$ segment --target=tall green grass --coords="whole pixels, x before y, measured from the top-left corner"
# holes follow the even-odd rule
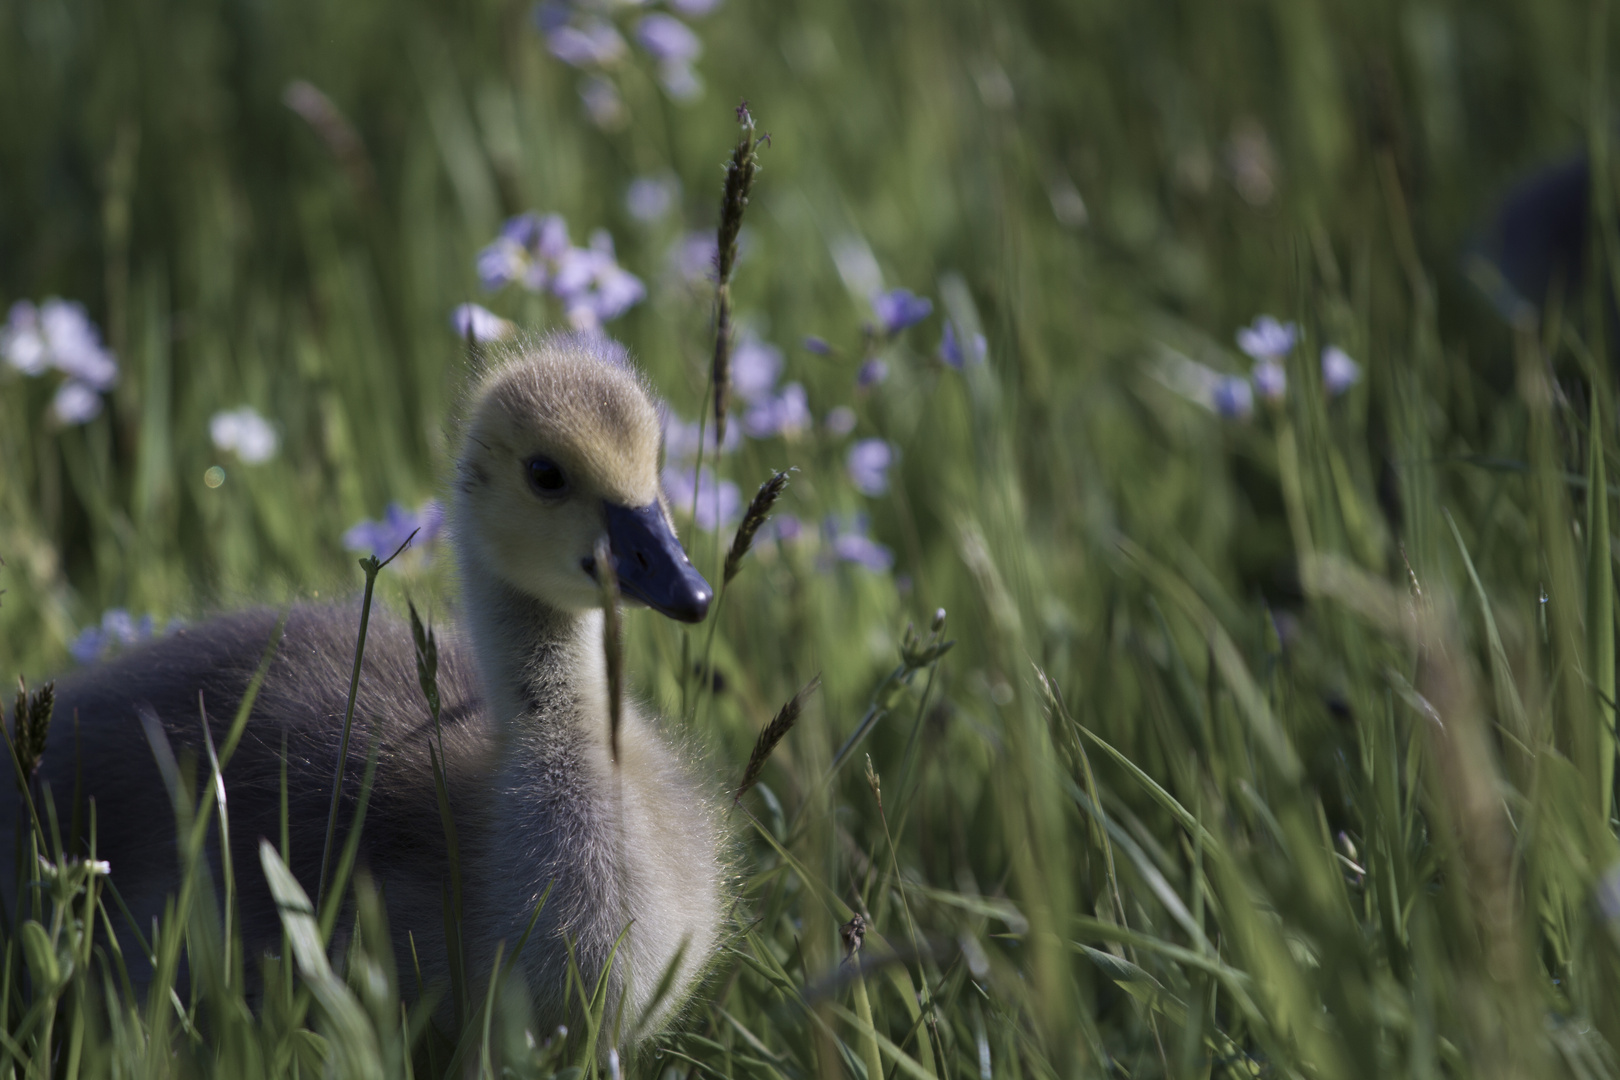
[[[711,384],[713,295],[666,272],[666,250],[684,230],[715,228],[733,104],[745,96],[768,132],[730,295],[736,321],[783,347],[819,418],[838,404],[902,450],[890,495],[861,497],[843,474],[844,441],[824,430],[745,446],[719,468],[745,490],[796,467],[779,507],[812,525],[799,543],[762,543],[742,562],[708,633],[627,612],[625,662],[632,690],[705,748],[717,802],[740,785],[762,727],[815,675],[822,680],[731,815],[737,899],[724,951],[678,1023],[615,1067],[637,1075],[808,1077],[1606,1076],[1620,1073],[1620,929],[1613,816],[1614,594],[1610,504],[1620,451],[1607,296],[1570,296],[1532,324],[1508,326],[1468,286],[1459,261],[1470,230],[1515,175],[1583,145],[1607,162],[1615,25],[1605,4],[1258,4],[729,2],[703,22],[705,97],[677,106],[635,59],[619,75],[629,122],[604,133],[581,117],[576,74],[548,56],[521,3],[61,2],[0,5],[0,300],[63,295],[86,301],[123,365],[107,414],[82,429],[51,426],[46,383],[7,376],[0,401],[0,667],[34,685],[69,664],[66,645],[108,607],[192,618],[244,602],[350,595],[363,585],[339,538],[353,522],[439,490],[465,350],[446,323],[451,305],[479,297],[472,259],[509,212],[560,210],[579,237],[601,224],[652,296],[609,330],[629,344],[677,411],[696,418]],[[173,796],[189,883],[151,940],[158,989],[136,996],[113,941],[118,873],[68,859],[47,802],[29,828],[40,855],[0,948],[0,1072],[21,1075],[601,1075],[601,1002],[584,1032],[529,1031],[518,994],[455,1002],[458,1030],[438,1031],[386,948],[386,912],[362,872],[338,892],[355,924],[343,939],[266,851],[289,936],[279,959],[244,956],[197,845],[222,803],[193,795],[213,762],[175,762]],[[1152,376],[1167,350],[1242,372],[1231,334],[1262,310],[1301,323],[1285,404],[1232,424],[1180,399]],[[889,381],[856,391],[867,307],[834,262],[854,237],[871,249],[886,281],[933,297],[937,314],[887,350]],[[362,136],[365,169],[345,165],[280,98],[294,78],[319,85]],[[207,418],[246,402],[280,425],[283,453],[250,467],[212,449]],[[377,577],[378,602],[454,612],[443,555],[409,555]],[[898,560],[892,575],[829,562],[820,518],[862,510]],[[667,171],[684,181],[677,217],[642,228],[622,208],[629,178]],[[944,315],[986,333],[989,362],[956,373],[933,361]],[[1361,384],[1329,401],[1315,359],[1332,342],[1364,364]],[[512,291],[487,301],[504,316],[540,326],[559,314]],[[1610,188],[1600,187],[1593,227],[1606,264],[1618,250]],[[713,582],[731,538],[682,533]],[[825,359],[796,346],[809,333],[841,347]],[[163,992],[184,955],[186,994]]]

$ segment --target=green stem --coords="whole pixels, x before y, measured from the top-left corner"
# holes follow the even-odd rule
[[[340,799],[344,766],[347,760],[354,711],[375,582],[380,570],[394,560],[409,544],[419,530],[413,532],[388,559],[379,561],[374,555],[359,561],[366,577],[359,627],[339,751],[335,762],[331,796],[315,908],[317,912],[322,910]]]

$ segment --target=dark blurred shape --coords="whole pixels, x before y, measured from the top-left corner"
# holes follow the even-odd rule
[[[1517,324],[1533,319],[1554,289],[1567,298],[1578,293],[1583,286],[1589,225],[1590,191],[1590,162],[1584,153],[1534,173],[1510,191],[1466,262],[1470,277],[1507,321]]]

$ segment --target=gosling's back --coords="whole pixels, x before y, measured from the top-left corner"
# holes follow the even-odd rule
[[[178,884],[176,821],[140,714],[156,716],[177,759],[194,761],[199,787],[208,767],[201,727],[205,709],[215,748],[223,746],[238,706],[269,645],[279,614],[255,609],[193,625],[58,682],[55,714],[42,771],[65,831],[76,785],[87,824],[94,800],[96,855],[110,863],[113,881],[145,934]],[[224,771],[233,865],[237,879],[244,946],[249,956],[280,947],[280,920],[259,868],[259,838],[281,845],[282,754],[285,743],[290,866],[312,898],[317,891],[333,773],[338,757],[358,617],[356,607],[294,606],[239,745]],[[430,973],[444,975],[440,892],[449,870],[428,751],[432,725],[418,684],[414,648],[408,628],[385,614],[374,614],[370,623],[339,810],[340,840],[352,818],[370,746],[377,739],[380,758],[361,843],[361,859],[386,893],[394,939],[411,931]],[[491,771],[491,731],[482,714],[473,667],[453,636],[441,644],[438,676],[446,768],[456,823],[476,837],[485,810],[475,796]],[[218,875],[217,829],[210,850],[210,866]],[[8,814],[15,813],[15,800],[0,799]],[[0,829],[8,845],[14,832],[8,824]]]

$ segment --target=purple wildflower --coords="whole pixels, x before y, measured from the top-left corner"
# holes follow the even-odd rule
[[[1257,362],[1251,372],[1251,380],[1262,399],[1270,403],[1277,403],[1282,401],[1286,394],[1287,377],[1285,369],[1279,360],[1268,357]]]
[[[595,302],[598,316],[605,321],[616,317],[646,297],[646,290],[641,280],[618,265],[614,264],[604,269],[598,276]]]
[[[566,220],[559,213],[549,213],[540,217],[532,233],[532,240],[525,245],[533,257],[554,262],[569,248],[570,244]]]
[[[549,35],[559,28],[567,24],[572,15],[572,7],[564,0],[542,0],[532,9],[531,18],[542,34]]]
[[[933,306],[931,300],[917,296],[905,289],[895,289],[874,294],[871,299],[873,309],[881,327],[886,334],[893,335],[923,320],[932,312]]]
[[[529,261],[521,245],[505,237],[500,237],[479,252],[475,262],[476,271],[483,288],[488,291],[495,291],[510,282],[522,278],[529,268]]]
[[[39,326],[38,312],[34,304],[26,300],[14,303],[9,311],[7,323],[0,330],[0,356],[14,369],[25,375],[31,376],[43,373],[51,362],[50,353]]]
[[[749,437],[761,439],[777,436],[792,437],[809,428],[813,421],[808,405],[807,394],[801,383],[791,383],[784,387],[780,395],[768,395],[754,402],[743,415],[743,426]]]
[[[53,364],[60,370],[95,390],[108,390],[117,380],[117,365],[115,359],[102,346],[98,332],[87,316],[81,304],[51,298],[42,305],[39,316],[39,325]]]
[[[828,432],[836,437],[846,436],[853,431],[857,423],[857,418],[853,409],[840,405],[829,411],[824,421],[825,427]]]
[[[681,20],[665,13],[654,13],[646,16],[637,23],[635,30],[636,41],[656,60],[665,63],[689,64],[702,54],[702,43],[695,33]]]
[[[666,466],[662,475],[663,488],[672,506],[679,512],[686,513],[693,505],[694,494],[696,498],[695,524],[703,531],[714,532],[717,527],[734,525],[740,518],[743,506],[740,491],[732,481],[720,480],[717,486],[712,469],[705,465],[695,476],[691,467]]]
[[[558,26],[547,34],[548,49],[557,58],[574,67],[585,68],[607,66],[622,58],[626,50],[624,40],[611,24],[601,19],[591,19],[579,25],[566,24]]]
[[[1257,318],[1252,325],[1237,332],[1236,341],[1242,351],[1257,361],[1279,360],[1292,350],[1298,339],[1298,325],[1291,323],[1283,324],[1272,316],[1262,315]]]
[[[114,608],[105,612],[99,626],[94,625],[81,632],[69,646],[70,654],[81,663],[88,664],[99,660],[110,648],[133,644],[151,637],[154,631],[154,618],[148,613],[137,622],[126,609]]]
[[[345,549],[353,551],[368,551],[379,559],[390,556],[415,534],[411,546],[419,548],[432,543],[442,531],[444,520],[443,508],[437,500],[429,499],[415,512],[408,510],[395,501],[390,503],[383,519],[379,521],[365,520],[345,532],[342,539]]]
[[[617,317],[645,296],[645,289],[638,278],[614,264],[605,264],[598,269],[590,287],[565,296],[566,315],[572,328],[588,333],[599,333],[602,323]]]
[[[856,386],[864,389],[883,382],[887,379],[889,371],[887,362],[881,358],[873,357],[863,362],[857,372]]]
[[[702,425],[695,421],[689,422],[683,420],[666,410],[663,418],[664,446],[666,461],[671,464],[689,465],[698,455],[700,425],[703,431],[703,451],[705,455],[713,455],[716,449],[714,424]],[[735,451],[741,445],[741,435],[735,425],[728,425],[725,439],[719,448],[721,453],[728,454]]]
[[[107,646],[104,633],[99,626],[91,626],[82,631],[68,646],[70,654],[81,664],[88,664],[98,660]]]
[[[987,355],[987,343],[984,335],[979,333],[973,334],[968,348],[964,350],[952,323],[947,321],[939,351],[940,358],[948,365],[958,370],[962,369],[967,362],[980,363],[984,361]]]
[[[640,279],[621,268],[615,261],[612,237],[604,230],[598,230],[593,234],[589,248],[569,248],[560,255],[551,278],[551,289],[564,303],[569,321],[578,330],[593,332],[599,330],[602,323],[616,318],[645,297],[646,291]]]
[[[690,63],[678,61],[669,61],[659,65],[658,74],[659,82],[671,98],[683,102],[694,100],[702,94],[703,83]]]
[[[898,458],[895,448],[885,440],[873,438],[859,440],[851,446],[846,457],[846,469],[856,489],[866,495],[874,497],[884,495],[889,488],[888,471]]]
[[[238,409],[218,412],[209,420],[210,437],[217,449],[234,453],[246,464],[257,464],[270,460],[277,452],[279,440],[274,429],[267,420],[250,407],[244,406]]]
[[[581,81],[578,92],[587,117],[600,129],[609,131],[617,129],[626,122],[628,114],[618,89],[613,80],[600,74],[592,74]]]
[[[690,17],[701,17],[713,11],[719,4],[721,0],[670,0],[670,5],[681,14]]]
[[[811,335],[803,338],[803,347],[814,354],[824,356],[831,354],[833,347],[825,340],[817,336]]]
[[[738,399],[747,403],[754,403],[771,394],[784,366],[782,351],[770,344],[746,337],[734,350],[731,362],[731,386]]]
[[[1212,387],[1212,407],[1217,414],[1228,419],[1245,419],[1251,415],[1254,407],[1253,388],[1249,380],[1236,376],[1221,376]]]
[[[1336,346],[1329,346],[1323,350],[1321,357],[1322,375],[1325,389],[1330,396],[1339,396],[1348,390],[1361,379],[1361,366],[1343,350]]]
[[[694,231],[688,233],[672,247],[669,258],[671,264],[684,280],[693,285],[705,285],[714,281],[717,270],[718,249],[715,234],[711,231]]]
[[[518,245],[520,249],[529,252],[537,250],[542,227],[540,216],[531,210],[511,217],[503,224],[499,235],[501,239],[508,240]]]
[[[632,181],[626,192],[625,205],[627,211],[632,218],[644,224],[655,224],[665,218],[674,207],[680,197],[681,187],[679,180],[671,174],[659,177],[639,177]]]
[[[887,572],[894,564],[894,556],[890,549],[874,540],[868,535],[869,519],[865,514],[860,514],[842,520],[829,516],[824,523],[824,531],[830,543],[833,555],[837,560],[854,563],[874,572]]]
[[[803,532],[803,525],[799,518],[794,515],[786,513],[780,513],[774,515],[763,524],[756,534],[756,541],[773,540],[779,544],[789,543],[799,538]]]
[[[546,287],[548,264],[555,262],[569,247],[566,221],[558,214],[539,215],[529,212],[508,219],[497,238],[480,252],[476,261],[477,271],[483,288],[493,291],[512,281],[518,281],[531,291],[538,292]]]
[[[478,343],[501,340],[515,333],[516,325],[475,303],[463,303],[454,309],[451,316],[451,326],[459,338],[466,340],[469,336]]]
[[[6,325],[0,329],[0,354],[10,366],[26,375],[39,375],[48,367],[55,367],[93,391],[106,391],[117,381],[117,360],[102,345],[98,331],[80,303],[51,298],[38,307],[25,300],[12,305]]]
[[[54,397],[50,410],[57,422],[69,426],[79,426],[95,418],[102,410],[102,399],[92,387],[75,379],[69,379],[61,384]]]

